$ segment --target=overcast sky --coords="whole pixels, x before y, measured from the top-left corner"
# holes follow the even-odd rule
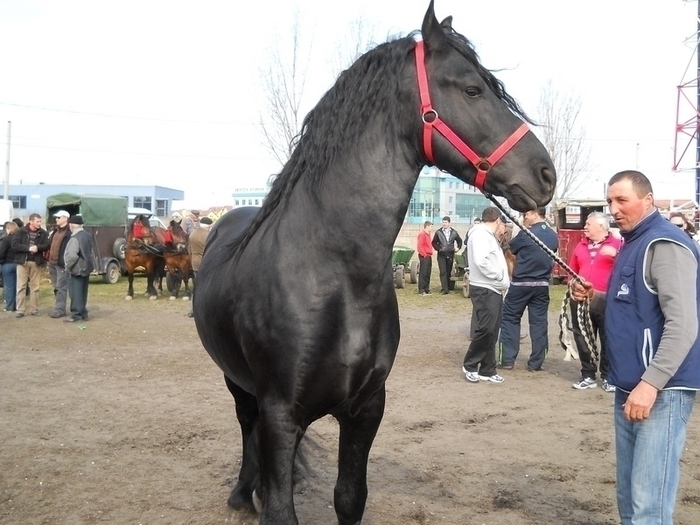
[[[419,28],[428,3],[424,0],[358,0],[346,3],[311,0],[237,2],[205,0],[196,1],[0,0],[0,137],[3,162],[6,156],[7,122],[11,121],[10,183],[153,184],[185,190],[187,203],[198,206],[230,203],[230,194],[236,187],[259,187],[280,167],[263,147],[257,123],[262,108],[258,72],[268,61],[276,39],[285,43],[296,15],[302,28],[309,59],[306,99],[310,109],[335,80],[339,50],[352,38],[351,24],[361,18],[377,43]],[[534,116],[541,89],[551,80],[556,90],[580,97],[593,168],[586,196],[602,197],[603,182],[620,169],[637,168],[650,175],[658,197],[694,198],[694,170],[672,174],[678,84],[696,75],[695,40],[685,41],[696,32],[698,3],[679,0],[590,0],[582,4],[556,0],[435,0],[437,18],[454,15],[453,27],[473,41],[485,66],[494,70],[530,115]],[[693,145],[683,164],[692,168],[695,158]],[[683,120],[693,116],[688,105]]]

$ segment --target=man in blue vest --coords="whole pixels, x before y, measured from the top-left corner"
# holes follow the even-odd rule
[[[686,427],[700,383],[700,340],[698,332],[700,276],[698,247],[683,231],[666,221],[655,208],[651,184],[642,173],[630,170],[617,173],[609,180],[607,198],[611,212],[623,236],[624,243],[614,264],[608,290],[603,303],[601,294],[594,292],[590,283],[576,284],[573,293],[577,300],[591,299],[591,308],[605,308],[605,332],[610,362],[609,382],[616,387],[614,413],[617,468],[617,502],[622,525],[672,525],[679,478],[680,460],[685,441]]]

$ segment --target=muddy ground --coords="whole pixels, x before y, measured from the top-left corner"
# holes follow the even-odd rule
[[[91,286],[90,321],[79,325],[48,318],[47,297],[42,297],[44,316],[15,319],[11,313],[0,313],[0,518],[2,524],[255,524],[255,517],[230,510],[225,504],[239,467],[240,439],[232,401],[220,373],[201,346],[191,319],[186,318],[187,302],[162,300],[151,302],[141,295],[127,303],[106,285]],[[570,385],[579,377],[578,363],[563,361],[554,322],[550,323],[551,352],[541,373],[529,373],[524,368],[530,340],[524,340],[517,368],[504,372],[505,384],[468,384],[459,371],[467,343],[470,302],[458,295],[418,297],[412,289],[400,290],[402,341],[389,381],[386,413],[373,448],[369,468],[369,494],[363,525],[448,524],[540,525],[544,524],[597,525],[617,523],[611,407],[613,396],[600,390],[575,391]],[[301,524],[333,524],[332,489],[336,473],[337,424],[327,417],[310,427],[317,445],[311,456],[312,474],[296,489],[296,508]],[[689,428],[676,514],[676,524],[700,524],[700,415],[697,408]]]

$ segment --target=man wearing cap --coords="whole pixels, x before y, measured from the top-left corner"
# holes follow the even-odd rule
[[[64,258],[66,271],[69,273],[68,288],[70,299],[70,315],[65,322],[88,321],[88,312],[86,307],[88,293],[89,277],[94,269],[94,259],[91,235],[83,229],[83,219],[79,214],[69,217],[68,222],[71,233],[65,249]]]
[[[43,217],[36,213],[32,213],[27,224],[21,228],[14,234],[11,245],[16,254],[15,259],[17,266],[16,318],[21,318],[25,316],[27,284],[30,288],[29,309],[29,315],[39,315],[39,306],[38,302],[41,278],[41,267],[45,263],[42,253],[50,248],[49,234],[41,227]]]
[[[54,308],[48,315],[53,318],[59,318],[66,315],[66,307],[68,283],[68,275],[65,269],[64,254],[66,245],[70,236],[70,232],[68,226],[68,221],[70,214],[64,210],[59,210],[53,216],[56,221],[56,225],[50,235],[50,247],[48,263],[50,279],[54,290],[55,302]]]

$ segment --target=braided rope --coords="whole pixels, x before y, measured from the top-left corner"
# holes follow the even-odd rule
[[[576,281],[583,284],[583,279],[560,257],[548,247],[527,228],[521,229],[531,240],[573,278],[568,286],[563,302],[559,320],[560,331],[559,336],[559,341],[563,349],[569,354],[568,346],[564,340],[564,329],[572,331],[570,307],[572,283]],[[577,314],[578,326],[592,358],[594,366],[598,369],[599,355],[595,335],[590,317],[590,298],[585,301],[578,303]],[[492,194],[484,193],[487,198],[506,216],[517,225],[519,220],[515,217],[498,202]]]

